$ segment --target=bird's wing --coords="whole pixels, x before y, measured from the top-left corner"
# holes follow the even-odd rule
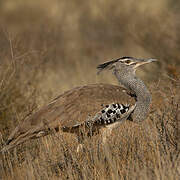
[[[131,114],[134,110],[136,106],[136,104],[132,105],[127,105],[116,103],[112,103],[114,104],[109,104],[105,106],[105,107],[95,114],[95,116],[90,118],[89,116],[86,120],[86,121],[79,123],[69,127],[67,126],[61,127],[61,129],[63,132],[67,132],[74,133],[78,134],[85,130],[87,130],[87,132],[91,134],[92,133],[103,127],[107,127],[112,129],[118,127],[120,123],[121,123],[129,118]],[[80,130],[81,129],[83,130]]]
[[[65,92],[56,98],[51,102],[47,105],[43,107],[20,123],[11,134],[8,139],[8,144],[15,139],[20,139],[24,138],[24,140],[28,139],[28,135],[31,138],[37,136],[37,132],[43,132],[42,134],[48,129],[52,129],[58,127],[72,127],[77,124],[86,121],[90,117],[94,117],[96,113],[100,111],[105,105],[114,103],[127,104],[135,104],[135,99],[127,94],[125,88],[116,85],[104,84],[93,84],[91,85],[81,86]]]
[[[106,105],[114,103],[127,104],[135,104],[135,99],[126,94],[126,89],[119,86],[112,85],[106,84],[92,84],[94,85],[89,85],[76,88],[66,92],[61,95],[55,99],[48,105],[44,107],[36,113],[29,119],[32,125],[38,125],[42,121],[50,127],[56,127],[57,125],[62,126],[72,126],[76,124],[84,121],[90,117],[94,117],[96,113],[103,109]]]

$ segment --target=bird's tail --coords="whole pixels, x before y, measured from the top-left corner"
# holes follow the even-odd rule
[[[18,128],[14,130],[17,130],[12,133],[14,134],[11,134],[7,141],[5,145],[0,151],[1,152],[5,152],[15,147],[20,144],[21,144],[27,140],[36,138],[47,135],[48,133],[48,131],[43,131],[36,127],[24,133],[23,133],[17,135],[18,131]]]

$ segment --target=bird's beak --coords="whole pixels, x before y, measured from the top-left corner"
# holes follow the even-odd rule
[[[157,60],[158,59],[154,59],[150,58],[151,59],[141,59],[141,61],[138,61],[135,66],[134,69],[135,69],[140,66],[146,64],[153,62],[156,62]]]

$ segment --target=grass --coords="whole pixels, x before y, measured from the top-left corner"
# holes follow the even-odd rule
[[[142,1],[138,4],[132,1],[127,2],[119,1],[99,2],[95,1],[87,2],[78,0],[77,3],[62,1],[51,2],[47,1],[26,2],[21,0],[14,4],[13,1],[8,0],[0,5],[1,26],[0,31],[1,56],[0,69],[0,149],[12,130],[28,115],[32,113],[58,95],[64,91],[79,85],[102,82],[117,84],[116,80],[109,74],[105,73],[100,76],[96,75],[96,66],[104,61],[121,56],[152,57],[159,59],[158,63],[143,68],[137,73],[145,82],[151,91],[153,98],[151,110],[147,120],[139,124],[127,122],[113,132],[112,136],[108,139],[109,145],[101,146],[101,138],[97,136],[90,139],[85,139],[85,150],[77,154],[77,139],[72,135],[59,133],[27,142],[7,153],[0,155],[0,179],[14,180],[29,179],[169,179],[178,179],[180,175],[180,99],[179,91],[180,85],[179,28],[178,20],[180,15],[177,9],[178,1],[168,0],[153,1],[149,4]]]

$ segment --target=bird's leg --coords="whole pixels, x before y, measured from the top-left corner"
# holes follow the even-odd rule
[[[112,128],[105,128],[101,129],[102,133],[101,132],[102,136],[102,143],[103,145],[106,144],[107,138],[111,135],[112,131]]]
[[[85,138],[88,138],[92,136],[92,133],[90,132],[86,132],[85,129],[81,128],[83,129],[79,129],[79,131],[77,135],[78,142],[77,151],[76,149],[77,153],[78,153],[82,152],[84,149],[84,142]],[[90,130],[88,129],[88,131],[92,131]]]
[[[77,147],[77,151],[76,149],[77,153],[79,153],[83,151],[83,147],[84,145],[83,144],[79,144]]]
[[[90,121],[90,117],[88,115],[87,121],[86,119],[85,123],[80,124],[79,127],[77,134],[78,142],[79,143],[77,147],[77,153],[82,152],[84,148],[84,143],[83,142],[86,136],[87,138],[88,134],[86,131],[87,126],[88,124],[86,123]],[[88,131],[91,131],[89,129],[91,128],[89,127],[88,126]]]
[[[84,151],[83,150],[84,145],[83,142],[84,138],[83,134],[79,134],[77,137],[78,139],[78,143],[79,143],[77,147],[77,151],[76,149],[77,153]]]
[[[79,144],[77,148],[77,152],[78,152],[82,151],[84,147],[84,143],[83,143],[86,137],[87,138],[91,138],[94,134],[94,132],[98,132],[98,129],[94,129],[94,118],[92,118],[92,117],[88,115],[88,116],[85,122],[81,124],[80,125],[81,129],[80,127],[77,135],[78,141]]]

